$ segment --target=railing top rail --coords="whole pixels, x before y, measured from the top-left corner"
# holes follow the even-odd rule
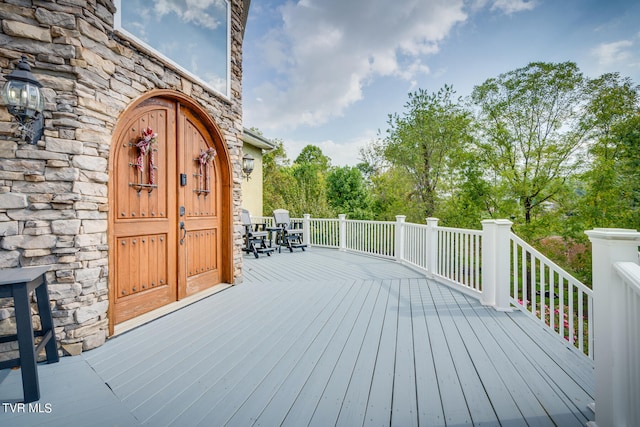
[[[483,234],[482,230],[467,229],[461,228],[449,227],[445,227],[437,226],[436,229],[439,230],[451,232],[461,233],[475,235],[479,235],[479,236]]]
[[[633,262],[618,262],[614,264],[615,270],[622,278],[625,282],[629,284],[631,288],[636,294],[640,295],[640,265]]]
[[[586,294],[590,296],[594,293],[592,290],[564,269],[548,258],[539,251],[526,242],[514,233],[512,231],[511,236],[511,240],[514,241],[528,251],[535,255],[539,259],[550,267],[560,273],[568,280],[578,287],[582,291]]]
[[[359,223],[378,224],[387,224],[392,225],[397,223],[394,221],[383,221],[365,220],[347,219],[346,222],[349,223]]]

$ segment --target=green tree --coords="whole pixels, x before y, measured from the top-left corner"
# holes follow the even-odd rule
[[[273,210],[282,208],[290,210],[299,198],[300,194],[297,181],[293,175],[289,163],[283,144],[282,140],[273,140],[276,144],[276,148],[263,156],[263,215],[268,216],[272,215]]]
[[[385,140],[385,157],[393,167],[402,169],[411,182],[413,190],[408,196],[408,201],[419,206],[422,218],[432,216],[436,209],[438,187],[458,157],[458,155],[471,140],[471,114],[462,105],[460,100],[454,100],[455,92],[452,87],[446,86],[435,93],[429,93],[422,89],[410,94],[403,115],[394,114],[389,116],[387,136]]]
[[[389,221],[395,221],[396,215],[406,215],[407,221],[417,223],[424,223],[425,217],[421,205],[410,201],[410,197],[414,193],[413,186],[413,178],[402,168],[391,167],[371,177],[372,182],[370,191],[372,199],[372,213],[376,220]]]
[[[297,200],[295,200],[291,209],[293,215],[300,216],[307,212],[316,217],[331,217],[335,215],[329,206],[327,199],[326,184],[326,179],[330,166],[330,159],[324,155],[319,147],[312,145],[306,145],[294,162],[292,169],[292,174],[295,178],[297,182],[299,191]]]
[[[527,226],[531,222],[534,214],[544,212],[544,204],[563,191],[565,181],[576,169],[580,162],[580,151],[585,141],[585,129],[580,125],[584,95],[584,79],[574,62],[554,63],[535,62],[488,80],[473,89],[472,100],[478,108],[479,138],[479,146],[483,161],[496,174],[498,186],[503,185],[508,189],[508,196],[519,203]]]
[[[585,186],[584,197],[580,198],[577,208],[584,228],[603,227],[639,227],[637,215],[640,189],[638,156],[640,125],[640,97],[639,88],[628,78],[623,78],[617,73],[610,73],[590,81],[588,85],[589,93],[589,102],[586,107],[583,123],[584,127],[589,130],[593,143],[589,151],[592,160],[590,168],[581,176]]]
[[[327,192],[328,202],[331,208],[337,213],[341,213],[345,214],[352,219],[372,219],[372,213],[370,209],[370,196],[362,173],[358,167],[345,166],[331,169],[327,177]]]

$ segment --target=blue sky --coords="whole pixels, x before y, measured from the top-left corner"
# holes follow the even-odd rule
[[[318,145],[335,165],[355,165],[358,161],[358,150],[387,129],[387,116],[392,113],[402,113],[409,93],[421,88],[433,93],[448,83],[463,98],[487,79],[524,66],[533,61],[557,62],[574,61],[587,77],[596,77],[606,72],[618,72],[640,85],[640,1],[620,0],[264,0],[252,0],[243,46],[243,97],[244,127],[257,127],[269,138],[283,139],[289,159],[294,160],[306,144]]]

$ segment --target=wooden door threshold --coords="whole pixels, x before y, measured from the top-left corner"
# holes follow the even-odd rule
[[[232,284],[222,283],[212,287],[156,309],[121,323],[114,326],[114,334],[108,338],[112,338],[126,332],[150,322],[175,311],[185,307],[233,286]]]

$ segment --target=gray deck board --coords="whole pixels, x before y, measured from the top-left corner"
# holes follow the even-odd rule
[[[418,419],[421,426],[433,426],[444,425],[444,416],[433,356],[430,337],[427,326],[427,318],[423,299],[422,290],[426,290],[418,279],[412,279],[410,288],[412,315],[416,320],[413,324],[414,356],[422,363],[415,363],[416,395],[418,403]]]
[[[52,404],[51,414],[15,414],[0,410],[0,425],[193,426],[251,426],[335,426],[554,425],[582,425],[593,416],[585,407],[593,398],[593,363],[541,328],[540,323],[518,312],[504,314],[480,305],[476,300],[429,279],[396,262],[325,249],[311,248],[259,257],[245,256],[244,282],[107,341],[102,347],[51,365],[39,365],[42,402]],[[0,372],[0,402],[21,398],[20,370]]]

